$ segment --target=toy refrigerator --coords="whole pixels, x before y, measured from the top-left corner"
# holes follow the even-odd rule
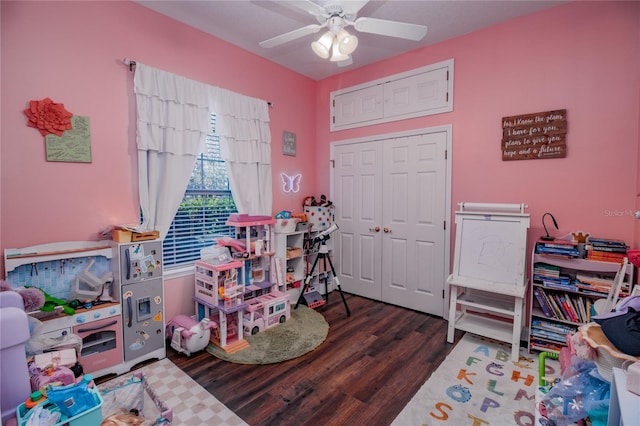
[[[162,242],[157,240],[128,243],[116,244],[118,256],[114,256],[115,265],[113,269],[116,283],[120,289],[122,310],[124,360],[127,363],[133,360],[137,362],[153,358],[163,359],[166,355],[164,329],[163,295],[162,258]]]

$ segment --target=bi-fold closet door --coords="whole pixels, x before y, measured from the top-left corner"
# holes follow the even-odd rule
[[[440,316],[445,312],[445,281],[449,258],[449,232],[445,223],[449,216],[449,184],[447,150],[450,150],[451,127],[439,128],[354,141],[336,142],[332,148],[334,164],[332,198],[336,206],[335,218],[340,230],[333,246],[339,280],[344,291],[365,297]]]

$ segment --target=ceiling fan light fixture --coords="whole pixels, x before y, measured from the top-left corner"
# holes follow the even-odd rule
[[[344,55],[349,55],[354,52],[358,44],[358,40],[356,36],[348,33],[345,29],[341,29],[338,33],[336,37],[337,42],[340,53]]]
[[[338,62],[347,60],[351,57],[350,56],[342,53],[340,51],[338,43],[337,42],[333,44],[332,53],[330,60],[332,62]]]
[[[333,43],[334,35],[329,31],[325,32],[318,40],[311,43],[312,50],[320,57],[324,59],[328,59],[331,51],[331,47]]]

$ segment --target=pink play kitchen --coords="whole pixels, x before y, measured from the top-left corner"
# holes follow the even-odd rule
[[[111,374],[122,374],[138,363],[153,358],[161,359],[165,357],[162,279],[162,260],[161,241],[154,240],[129,243],[118,243],[111,241],[88,241],[55,243],[16,249],[5,249],[6,280],[13,288],[36,287],[44,292],[48,301],[39,311],[29,313],[42,324],[38,341],[41,346],[34,350],[45,351],[54,349],[58,346],[82,346],[77,359],[86,372],[96,377]]]

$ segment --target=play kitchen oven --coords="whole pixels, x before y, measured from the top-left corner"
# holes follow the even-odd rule
[[[110,373],[111,368],[123,363],[122,346],[121,312],[119,303],[110,303],[99,307],[77,310],[75,314],[69,316],[65,315],[43,321],[43,336],[61,340],[67,335],[71,333],[78,335],[82,340],[82,348],[78,356],[78,360],[83,367],[84,373],[92,373],[97,376]]]

